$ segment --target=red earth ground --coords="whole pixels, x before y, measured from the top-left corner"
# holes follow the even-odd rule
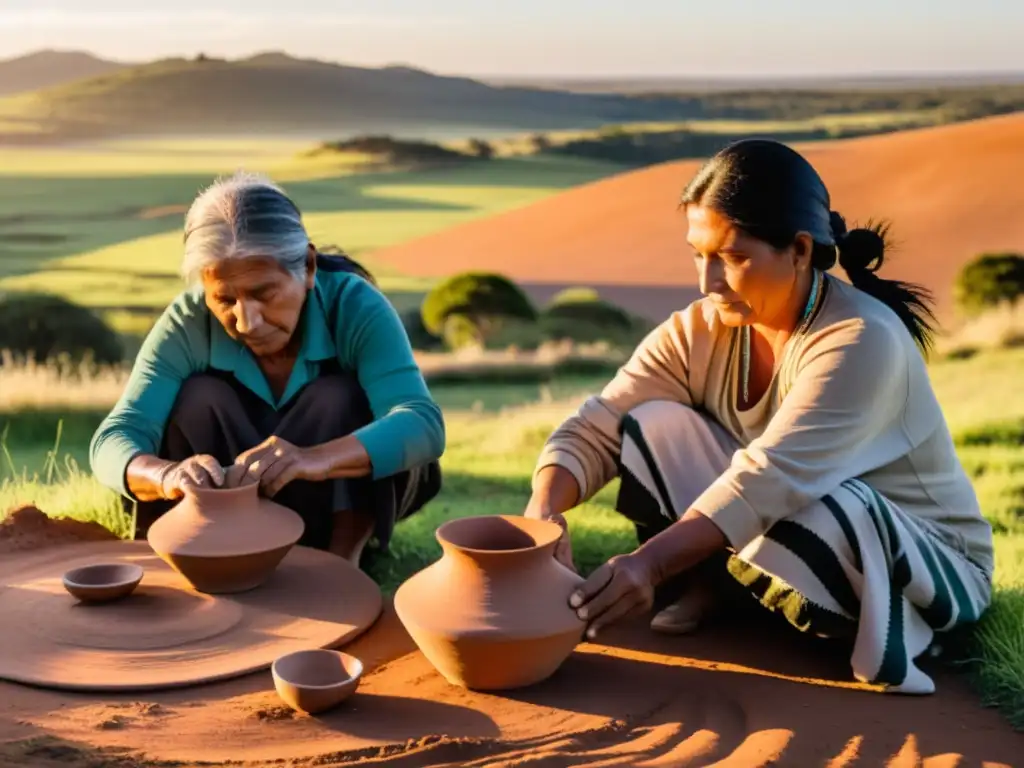
[[[566,285],[593,285],[607,298],[659,321],[695,297],[695,272],[686,241],[686,217],[676,209],[680,193],[701,163],[681,160],[629,172],[578,187],[522,208],[375,252],[372,257],[408,275],[442,277],[464,270],[496,270],[522,283],[540,301]],[[921,283],[934,291],[940,320],[950,318],[953,280],[961,266],[985,250],[1024,250],[1024,112],[952,125],[862,138],[796,145],[818,169],[830,190],[833,208],[843,214],[850,225],[870,219],[890,220],[897,247],[881,275]]]
[[[338,708],[314,717],[295,713],[277,698],[268,670],[228,681],[177,690],[124,694],[69,693],[0,682],[0,768],[134,768],[161,765],[244,766],[248,768],[349,765],[425,766],[587,766],[591,767],[772,766],[995,768],[1024,764],[1024,734],[1014,732],[998,712],[982,708],[962,676],[936,671],[937,694],[925,697],[888,696],[849,682],[848,655],[775,625],[711,626],[689,637],[656,637],[642,622],[612,630],[596,642],[583,643],[550,680],[531,688],[501,693],[475,693],[447,684],[416,649],[389,604],[377,624],[345,649],[363,659],[368,671],[356,693]],[[0,523],[0,559],[34,548],[109,537],[94,527],[60,521],[41,522],[33,509]]]

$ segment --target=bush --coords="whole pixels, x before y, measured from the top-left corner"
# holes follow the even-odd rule
[[[1012,253],[985,253],[966,265],[958,276],[955,287],[957,302],[963,311],[969,315],[974,315],[1006,303],[1016,303],[1024,294],[1024,256]]]
[[[91,311],[59,296],[39,293],[12,293],[0,295],[0,350],[9,350],[16,360],[31,358],[40,363],[60,357],[68,358],[73,362],[91,361],[98,364],[117,364],[123,359],[123,349],[117,333]]]
[[[603,299],[592,289],[580,288],[572,288],[564,291],[554,297],[544,310],[543,316],[547,319],[555,319],[587,322],[601,327],[628,330],[633,327],[633,319],[627,311]]]
[[[503,276],[491,273],[466,272],[445,280],[430,291],[422,302],[421,315],[425,329],[436,336],[443,336],[446,340],[458,338],[466,342],[485,343],[488,337],[500,329],[502,320],[514,319],[532,322],[537,319],[537,312],[524,292],[514,283]],[[446,328],[449,318],[453,318],[453,329]]]
[[[633,344],[639,341],[645,331],[644,325],[625,310],[601,298],[595,290],[587,288],[569,288],[556,295],[545,308],[540,321],[546,337],[555,340],[567,339],[580,343],[606,341],[616,344]]]
[[[443,340],[428,331],[423,323],[421,312],[419,308],[410,308],[400,313],[402,322],[411,344],[413,350],[428,351],[438,349],[443,346]]]
[[[484,140],[477,138],[471,138],[469,142],[470,153],[474,156],[481,159],[492,159],[496,153],[494,146],[490,143]]]
[[[445,318],[442,333],[444,344],[450,349],[458,349],[470,346],[484,346],[484,337],[476,322],[462,314],[452,314]]]
[[[512,348],[530,351],[535,350],[549,339],[540,323],[513,319],[503,319],[498,327],[489,334],[485,341],[485,348],[501,350]]]
[[[397,139],[387,135],[356,136],[347,140],[323,142],[310,153],[315,156],[320,154],[337,152],[344,153],[348,152],[370,155],[387,164],[397,165],[459,161],[467,161],[471,156],[432,142]]]

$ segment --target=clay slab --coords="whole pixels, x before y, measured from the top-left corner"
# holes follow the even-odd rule
[[[216,596],[196,592],[143,542],[115,541],[74,544],[36,552],[12,553],[0,560],[0,615],[4,616],[0,678],[47,687],[88,691],[125,691],[181,687],[233,677],[270,667],[275,658],[301,649],[337,647],[357,637],[378,619],[383,603],[379,588],[370,578],[338,556],[305,547],[294,547],[264,586],[243,594]],[[147,576],[133,594],[115,603],[83,606],[63,589],[62,573],[105,558],[143,566]]]

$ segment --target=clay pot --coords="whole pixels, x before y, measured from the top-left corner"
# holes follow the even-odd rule
[[[137,565],[124,563],[101,563],[68,570],[63,576],[62,582],[65,589],[73,596],[84,603],[104,603],[119,599],[132,593],[141,581],[144,574],[143,568]]]
[[[315,649],[288,654],[275,660],[272,666],[272,674],[277,692],[283,701],[295,710],[309,714],[319,713],[335,706],[349,697],[357,688],[363,672],[363,665],[361,661],[350,655],[335,650]]]
[[[476,690],[511,689],[531,685],[552,676],[581,640],[586,626],[567,603],[571,593],[584,580],[552,557],[562,529],[555,523],[515,516],[483,516],[447,521],[435,532],[444,556],[403,583],[395,594],[394,602],[397,615],[423,654],[450,683]]]
[[[232,473],[223,488],[191,489],[177,505],[159,518],[149,529],[147,539],[154,552],[185,578],[196,591],[212,594],[237,593],[253,589],[264,583],[303,534],[305,522],[294,511],[259,495],[257,482],[239,482],[237,474]]]

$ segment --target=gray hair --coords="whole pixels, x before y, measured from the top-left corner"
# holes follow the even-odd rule
[[[196,197],[185,218],[182,274],[189,285],[199,284],[204,269],[222,260],[255,256],[274,257],[296,280],[303,281],[307,273],[306,261],[310,239],[301,219],[300,211],[283,190],[266,177],[258,174],[240,172],[226,179],[219,179]]]

